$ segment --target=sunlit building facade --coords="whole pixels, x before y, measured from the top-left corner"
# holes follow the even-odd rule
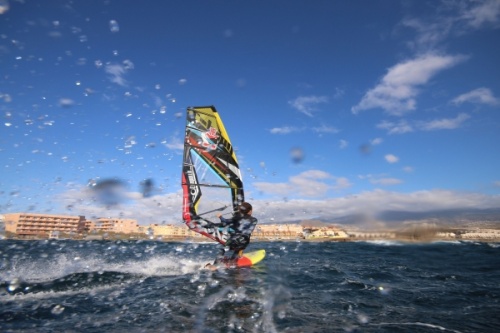
[[[256,240],[259,239],[264,240],[287,239],[303,238],[303,227],[297,224],[258,224],[252,235],[252,239]],[[206,240],[206,237],[189,229],[184,224],[180,225],[161,225],[153,224],[149,226],[154,236],[166,239],[178,239],[180,240],[189,238],[191,239]]]
[[[204,241],[208,239],[204,236],[191,230],[184,224],[172,225],[152,224],[148,226],[139,226],[136,219],[100,218],[93,220],[86,220],[84,216],[75,216],[25,213],[14,213],[12,214],[4,214],[4,222],[6,234],[10,237],[14,237],[26,239],[70,237],[74,238],[95,236],[106,237],[111,236],[111,234],[138,237],[144,237],[168,240],[185,240]],[[310,238],[344,239],[350,237],[343,230],[332,226],[315,228],[305,227],[299,224],[262,224],[258,223],[252,235],[252,239],[265,241]]]
[[[12,213],[10,214],[4,214],[5,231],[8,233],[14,234],[19,238],[31,239],[32,238],[48,238],[55,234],[64,233],[64,234],[81,233],[84,231],[86,221],[84,216],[52,215],[46,214],[24,213]]]
[[[290,239],[303,238],[303,227],[298,224],[258,224],[252,235],[253,240],[254,239],[273,240],[278,239]]]
[[[306,238],[311,239],[333,239],[344,240],[349,238],[349,235],[343,230],[335,226],[324,226],[326,227],[310,228],[305,228]]]
[[[181,240],[186,238],[203,239],[204,236],[191,230],[185,225],[165,225],[151,224],[150,227],[153,233],[154,237],[157,237],[169,239],[177,239]]]
[[[106,218],[99,218],[95,221],[91,221],[87,225],[89,232],[108,232],[128,234],[135,233],[139,233],[139,227],[137,223],[137,220],[133,219],[128,219]]]

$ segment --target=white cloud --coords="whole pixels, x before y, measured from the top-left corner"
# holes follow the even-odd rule
[[[269,130],[271,134],[287,134],[300,131],[300,129],[295,127],[287,126],[283,126],[285,127],[276,127]]]
[[[407,173],[411,173],[414,172],[414,168],[410,166],[405,166],[404,168],[403,166],[403,171]]]
[[[439,43],[447,37],[453,29],[454,21],[453,17],[440,17],[439,19],[433,22],[425,22],[418,18],[407,18],[402,21],[402,25],[414,29],[417,33],[415,40],[408,43],[411,48],[421,50],[431,50]]]
[[[301,196],[312,197],[318,197],[324,195],[328,190],[330,186],[322,181],[331,178],[331,175],[325,172],[318,170],[309,170],[295,176],[291,176],[289,179],[289,186],[293,189],[292,193],[300,193]]]
[[[394,192],[378,189],[373,191],[365,192],[355,195],[323,200],[313,200],[295,199],[284,201],[256,201],[252,202],[255,214],[261,222],[270,222],[270,218],[274,218],[275,223],[320,218],[325,220],[339,218],[351,215],[360,215],[376,219],[376,215],[387,210],[409,212],[430,212],[440,210],[500,208],[500,196],[473,193],[469,193],[440,190],[418,191],[410,193],[404,193]]]
[[[309,170],[289,178],[288,182],[281,183],[258,182],[251,184],[258,190],[270,195],[277,195],[286,197],[290,196],[317,197],[322,197],[330,190],[342,190],[352,186],[347,178],[337,177],[333,176],[326,172],[319,170]]]
[[[288,101],[288,104],[302,113],[310,117],[313,117],[313,112],[317,110],[316,105],[324,103],[328,103],[329,99],[325,96],[300,96],[293,100]]]
[[[466,22],[470,26],[475,29],[478,29],[486,25],[491,25],[495,27],[498,27],[500,20],[500,1],[496,0],[486,0],[473,3],[479,5],[469,8],[465,7],[460,18]]]
[[[177,137],[173,136],[170,141],[163,140],[162,143],[163,145],[169,149],[179,151],[184,149],[184,142],[182,141]]]
[[[466,120],[470,118],[470,116],[464,113],[460,113],[454,118],[447,118],[437,119],[426,121],[415,121],[411,123],[404,119],[397,122],[383,121],[376,126],[377,128],[386,130],[388,134],[401,134],[413,132],[417,130],[424,131],[428,131],[450,129],[455,129],[461,127]]]
[[[465,56],[457,55],[459,56],[439,55],[430,53],[400,63],[390,68],[379,84],[365,93],[361,101],[350,110],[355,114],[361,111],[376,108],[381,108],[387,113],[393,115],[401,115],[416,109],[416,98],[420,92],[418,88],[428,83],[435,75],[444,70],[452,67],[465,60]]]
[[[314,129],[312,130],[318,133],[337,133],[340,131],[336,128],[331,126],[323,125],[321,126],[312,128]]]
[[[399,179],[395,178],[377,178],[379,179],[374,178],[369,180],[371,181],[370,182],[375,185],[389,186],[393,185],[397,185],[403,183],[403,181]]]
[[[387,162],[393,164],[391,163],[395,163],[399,161],[399,158],[396,156],[392,154],[386,154],[388,155],[384,155],[386,156],[384,157]]]
[[[309,128],[303,127],[301,128],[292,126],[288,126],[276,127],[269,129],[270,134],[287,134],[305,131],[312,131],[316,133],[322,134],[327,133],[337,133],[340,131],[336,128],[331,126],[325,125],[320,125],[322,126]]]
[[[384,175],[376,175],[369,174],[365,175],[358,175],[358,178],[362,180],[368,180],[371,184],[375,185],[388,186],[397,185],[403,183],[403,181],[399,179],[395,178],[387,177]],[[397,159],[397,156],[393,158]],[[395,162],[391,162],[389,163],[393,163]]]
[[[74,105],[75,105],[75,101],[69,98],[62,98],[60,99],[59,100],[59,106],[64,107],[70,107]]]
[[[446,129],[455,129],[461,126],[464,121],[470,118],[470,116],[464,113],[461,113],[454,118],[448,118],[438,119],[426,122],[422,122],[418,125],[421,130],[428,131]]]
[[[387,121],[384,120],[376,126],[378,128],[387,130],[388,134],[402,134],[412,132],[414,131],[413,126],[409,124],[406,120],[400,120],[400,121],[396,123]]]
[[[344,177],[340,177],[335,179],[335,185],[333,185],[333,189],[337,191],[343,190],[352,187],[352,183],[348,180],[349,179]]]
[[[452,103],[459,105],[466,102],[473,103],[486,104],[490,105],[495,106],[500,104],[500,99],[494,96],[490,89],[482,87],[463,94],[458,96],[452,100]]]
[[[498,28],[500,21],[500,1],[496,0],[470,1],[459,1],[448,1],[436,2],[437,8],[434,16],[426,20],[419,18],[405,18],[401,23],[402,26],[408,27],[414,29],[417,33],[415,40],[408,43],[410,47],[420,52],[424,52],[430,50],[435,49],[440,43],[451,35],[461,35],[469,33],[485,27]]]
[[[374,146],[377,145],[381,144],[383,141],[383,139],[381,138],[374,138],[376,139],[372,139],[370,142],[370,144]]]
[[[181,213],[179,209],[182,205],[182,196],[181,192],[145,197],[141,193],[135,192],[124,192],[120,194],[124,201],[111,206],[101,203],[96,200],[92,192],[85,187],[77,187],[61,194],[57,197],[58,201],[65,207],[71,207],[71,212],[78,212],[77,215],[83,215],[88,219],[95,219],[101,217],[115,217],[131,219],[136,219],[140,225],[148,225],[154,223],[163,223],[178,224],[181,220]]]
[[[339,147],[340,149],[344,149],[348,147],[349,144],[348,141],[341,139],[339,142]]]
[[[392,192],[378,189],[373,191],[363,192],[359,194],[321,200],[292,199],[286,200],[252,200],[255,215],[261,223],[271,222],[272,217],[276,223],[318,218],[327,220],[352,215],[374,216],[387,210],[413,212],[429,212],[439,210],[500,208],[500,196],[474,193],[439,190],[418,191],[410,193]],[[88,219],[94,219],[100,217],[115,217],[136,219],[140,225],[148,225],[152,223],[165,223],[181,225],[182,192],[177,192],[143,198],[141,194],[136,192],[130,192],[123,195],[129,198],[128,204],[120,204],[110,208],[92,201],[85,189],[77,188],[67,191],[56,198],[63,207],[70,207],[69,213],[83,215]],[[329,178],[327,173],[318,172],[317,176]],[[289,186],[283,183],[284,190],[290,190]],[[279,187],[280,184],[268,184],[273,187]],[[313,171],[310,176],[314,175]]]
[[[336,99],[340,98],[344,96],[345,92],[344,90],[339,88],[335,88],[335,92],[333,96]]]

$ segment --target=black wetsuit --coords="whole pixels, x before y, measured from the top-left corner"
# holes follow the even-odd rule
[[[236,259],[238,253],[246,248],[249,244],[251,235],[255,227],[258,222],[258,220],[250,215],[242,215],[238,213],[230,219],[227,219],[221,216],[220,219],[221,223],[216,225],[223,227],[228,227],[228,231],[230,235],[229,239],[226,241],[225,246],[220,252],[216,262],[224,257],[227,250],[234,251],[229,259]]]

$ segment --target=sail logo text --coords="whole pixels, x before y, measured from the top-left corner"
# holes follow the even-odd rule
[[[186,175],[187,175],[190,186],[189,185],[190,192],[193,202],[195,201],[199,194],[199,188],[197,185],[197,180],[193,170],[190,167],[190,169],[186,171]]]

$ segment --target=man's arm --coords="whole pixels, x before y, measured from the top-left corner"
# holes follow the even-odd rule
[[[233,219],[227,219],[222,216],[218,216],[220,220],[220,221],[219,225],[224,227],[225,226],[230,225],[234,222]]]

